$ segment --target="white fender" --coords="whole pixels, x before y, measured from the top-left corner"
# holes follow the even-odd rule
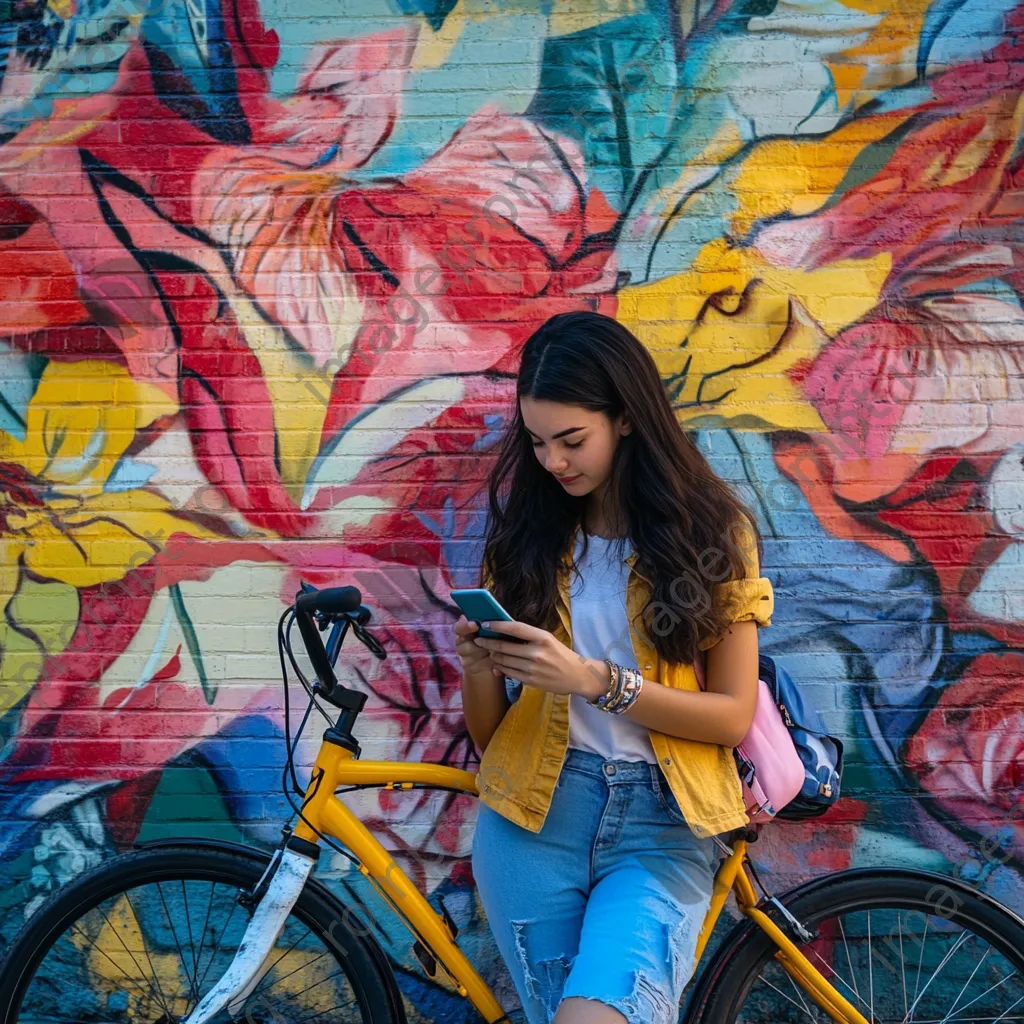
[[[225,1008],[233,1015],[241,1010],[245,1000],[258,984],[270,966],[269,957],[299,896],[315,864],[315,860],[286,848],[265,895],[256,908],[232,962],[216,984],[199,1003],[183,1024],[204,1024]]]

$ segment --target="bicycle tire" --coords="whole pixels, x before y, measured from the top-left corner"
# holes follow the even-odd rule
[[[187,892],[185,883],[210,884],[211,904],[216,885],[239,891],[249,891],[259,881],[270,858],[258,851],[228,843],[204,842],[193,844],[156,844],[128,852],[82,875],[51,896],[23,926],[0,962],[0,1024],[18,1024],[25,999],[39,970],[61,938],[95,909],[105,916],[103,903],[154,884],[164,900],[162,883],[180,883],[183,894]],[[407,1024],[394,975],[383,951],[372,937],[352,927],[353,916],[316,881],[308,881],[290,916],[325,946],[326,955],[332,958],[350,985],[357,1001],[358,1016],[344,1019],[362,1024]],[[199,982],[196,964],[194,1005],[223,972]],[[155,1019],[165,1024],[184,1018],[169,1014]],[[204,922],[199,953],[201,962],[207,926]],[[154,969],[154,979],[159,987],[159,977]],[[217,954],[211,951],[209,964]]]
[[[817,880],[782,897],[780,901],[796,919],[813,931],[850,915],[895,911],[899,923],[903,913],[934,916],[991,947],[1011,966],[1024,994],[1024,920],[987,895],[946,876],[924,872],[880,869],[848,871]],[[745,921],[728,936],[699,985],[688,1021],[694,1024],[733,1024],[760,1019],[752,1009],[744,1010],[759,979],[767,969],[776,969],[774,958],[779,949],[753,921]],[[895,976],[895,963],[901,962],[904,974],[904,999],[914,961],[890,956],[891,970],[886,974],[881,956],[874,971],[877,950],[870,950],[867,957],[872,984],[870,1017],[862,1004],[858,1007],[867,1019],[882,1021],[874,1012],[874,977]],[[826,1015],[812,1005],[806,1016],[779,1017],[776,1010],[774,1020],[826,1020]],[[785,930],[784,916],[766,904],[763,908]],[[849,989],[857,987],[853,961],[849,965],[855,984],[840,991],[857,1005]],[[970,1017],[971,1020],[1018,1020],[1017,1016]],[[899,933],[899,956],[913,950],[909,942],[904,949],[902,928]],[[892,930],[884,941],[892,947],[884,952],[891,955],[896,947]],[[918,940],[923,961],[928,932],[923,941]],[[868,914],[868,944],[872,942],[870,918]],[[942,1019],[954,1022],[961,1018],[946,1015]],[[912,1010],[901,1019],[916,1019]],[[920,988],[920,962],[915,996]],[[806,953],[810,946],[796,943]],[[843,945],[848,938],[841,928]],[[859,1002],[867,1002],[858,990]]]

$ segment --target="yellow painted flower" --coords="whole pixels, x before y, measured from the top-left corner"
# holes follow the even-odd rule
[[[49,362],[27,409],[24,441],[0,431],[0,606],[6,611],[0,623],[0,714],[17,704],[39,678],[45,657],[59,653],[69,642],[79,620],[79,589],[118,580],[160,552],[172,534],[184,532],[192,536],[215,536],[181,514],[162,496],[144,489],[108,490],[111,474],[140,430],[178,410],[161,389],[134,381],[125,369],[104,361]]]
[[[662,374],[680,421],[690,426],[727,426],[762,430],[776,428],[818,431],[826,429],[813,405],[804,396],[799,381],[801,372],[836,333],[874,308],[890,267],[889,256],[835,263],[811,272],[773,268],[753,249],[730,248],[723,240],[708,244],[688,272],[621,291],[618,318],[648,346]]]

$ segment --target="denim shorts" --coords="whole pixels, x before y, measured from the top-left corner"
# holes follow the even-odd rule
[[[522,828],[481,805],[473,846],[473,870],[482,904],[530,1024],[550,1024],[562,999],[580,997],[612,1006],[631,1024],[677,1024],[683,989],[691,976],[697,938],[708,906],[719,855],[713,840],[696,838],[688,826],[657,765],[644,762],[606,761],[597,754],[570,749],[557,785],[548,815],[539,835]]]

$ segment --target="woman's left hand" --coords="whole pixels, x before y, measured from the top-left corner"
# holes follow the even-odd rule
[[[473,642],[491,652],[491,662],[507,676],[528,685],[557,694],[577,694],[592,700],[607,692],[611,672],[604,662],[583,657],[561,643],[549,632],[523,623],[497,621],[483,624],[487,629],[523,639],[525,643],[476,637]]]

